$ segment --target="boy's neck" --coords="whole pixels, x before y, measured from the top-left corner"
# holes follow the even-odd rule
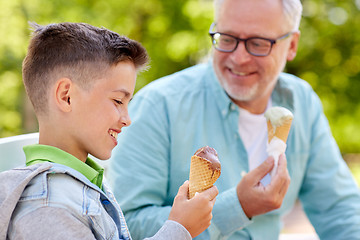
[[[54,127],[45,127],[41,124],[39,122],[39,144],[52,146],[60,149],[66,152],[67,152],[80,160],[84,162],[86,162],[87,158],[88,155],[81,152],[77,149],[76,150],[76,145],[73,140],[69,139],[69,134],[66,133],[66,131],[59,131],[60,129],[58,128],[54,129]]]

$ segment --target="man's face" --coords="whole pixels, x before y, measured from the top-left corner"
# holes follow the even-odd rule
[[[291,60],[295,57],[299,33],[291,34],[288,38],[279,41],[273,45],[271,52],[268,56],[260,57],[251,55],[245,50],[244,42],[240,42],[236,50],[231,53],[225,53],[214,49],[213,63],[216,74],[221,84],[231,99],[238,105],[254,113],[262,113],[265,109],[277,80],[278,76],[285,66],[287,60]],[[239,38],[260,37],[271,39],[279,38],[292,30],[285,22],[282,8],[281,1],[277,0],[225,0],[220,10],[216,25],[216,32],[225,33]]]

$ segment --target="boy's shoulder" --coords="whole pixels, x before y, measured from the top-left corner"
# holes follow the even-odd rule
[[[26,167],[15,168],[0,174],[0,180],[2,180],[0,187],[7,186],[10,192],[14,193],[13,188],[18,192],[20,201],[32,200],[43,197],[55,199],[52,194],[60,195],[62,196],[59,202],[65,200],[67,195],[70,198],[78,195],[82,197],[84,186],[88,186],[88,190],[97,192],[100,190],[79,172],[67,166],[61,164],[46,162],[42,163],[36,164]]]
[[[40,174],[48,170],[53,166],[49,163],[44,164],[37,164],[32,166],[26,167],[16,168],[6,171],[0,173],[0,229],[7,229],[9,223],[15,208],[25,189],[31,181],[33,179]],[[0,239],[4,239],[7,237],[2,235],[7,233],[5,232],[0,234]]]
[[[120,226],[120,222],[115,222],[111,215],[116,215],[114,219],[120,218],[115,211],[110,214],[106,214],[106,210],[102,206],[101,201],[106,200],[110,208],[109,203],[112,203],[113,209],[120,211],[115,203],[115,199],[109,197],[88,180],[85,176],[69,167],[60,164],[46,162],[26,167],[13,169],[0,174],[0,181],[8,178],[9,180],[0,183],[0,189],[1,193],[4,189],[8,194],[1,194],[0,205],[0,229],[17,229],[26,227],[30,230],[31,222],[27,226],[23,226],[23,219],[28,219],[35,214],[40,214],[42,219],[54,218],[53,214],[56,214],[56,219],[60,221],[66,220],[67,224],[82,222],[81,226],[85,229],[93,229],[94,232],[89,231],[87,239],[91,236],[105,236],[106,239],[113,239],[108,236],[118,236],[118,226]],[[20,176],[20,180],[16,180],[17,184],[4,183],[14,180]],[[6,239],[6,230],[5,233],[0,233],[0,239]]]
[[[0,204],[7,200],[7,194],[10,193],[16,194],[17,191],[20,194],[33,178],[44,172],[48,170],[52,167],[52,163],[45,163],[43,164],[36,164],[31,166],[14,168],[0,173],[0,189],[3,189],[0,199]],[[16,190],[16,192],[13,191]]]
[[[19,201],[24,202],[31,200],[50,198],[55,201],[62,202],[68,200],[73,203],[77,201],[74,196],[82,197],[82,191],[86,182],[86,178],[76,171],[68,167],[58,164],[47,162],[36,164],[29,166],[16,168],[0,173],[0,192],[2,193],[0,196],[0,216],[9,215],[6,217],[10,218],[13,211]],[[61,196],[61,199],[57,199],[53,195]],[[81,202],[80,198],[78,202]]]

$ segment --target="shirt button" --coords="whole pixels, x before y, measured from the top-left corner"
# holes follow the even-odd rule
[[[233,111],[236,110],[236,107],[233,103],[231,106],[231,110]]]
[[[247,173],[247,172],[243,170],[242,172],[241,170],[241,177],[244,177]]]

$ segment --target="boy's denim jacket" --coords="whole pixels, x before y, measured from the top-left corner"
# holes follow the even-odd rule
[[[106,183],[103,183],[103,190],[94,185],[84,176],[80,173],[64,165],[49,163],[41,163],[29,167],[14,169],[10,171],[16,172],[6,177],[0,178],[1,182],[1,190],[5,185],[9,190],[0,201],[0,207],[10,209],[6,214],[1,210],[0,228],[3,229],[8,223],[8,238],[13,239],[26,239],[28,234],[34,235],[37,231],[36,228],[42,229],[37,237],[45,239],[47,238],[78,239],[100,239],[131,239],[122,212],[113,195],[106,185]]]
[[[123,214],[112,193],[104,181],[102,190],[88,180],[85,176],[73,169],[64,165],[47,162],[26,167],[14,169],[0,173],[0,239],[14,239],[18,240],[33,239],[103,239],[131,239]],[[152,237],[146,240],[190,240],[191,236],[184,226],[168,219],[158,232]]]

